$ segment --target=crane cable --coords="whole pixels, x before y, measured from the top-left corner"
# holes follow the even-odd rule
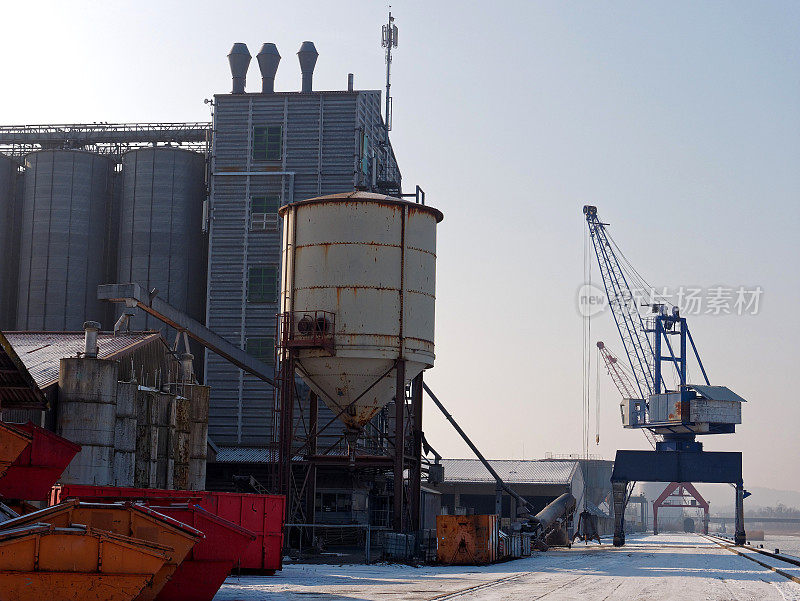
[[[582,405],[583,431],[582,438],[584,459],[588,460],[590,422],[590,400],[591,352],[590,348],[591,340],[591,308],[588,304],[583,306],[583,352]],[[584,281],[581,289],[591,291],[591,260],[589,248],[589,240],[590,234],[588,229],[584,229],[584,243],[583,247],[584,253]],[[583,510],[586,511],[586,495],[583,495]]]
[[[595,399],[595,444],[599,446],[600,437],[599,435],[600,423],[600,350],[598,346],[596,353],[596,376]]]

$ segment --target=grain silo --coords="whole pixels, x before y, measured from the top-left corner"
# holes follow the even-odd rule
[[[16,170],[12,159],[0,154],[0,256],[4,258],[0,263],[0,330],[13,328],[14,319],[13,310],[15,305],[16,283],[18,265],[13,261],[9,261],[8,257],[14,256],[17,229],[15,225],[16,202],[15,185]]]
[[[86,320],[102,320],[108,315],[108,307],[97,299],[97,286],[107,280],[105,260],[109,251],[109,240],[107,223],[112,189],[113,160],[93,153],[74,150],[46,150],[26,155],[25,164],[16,323],[19,330],[78,331]]]
[[[205,196],[205,160],[202,154],[175,148],[158,147],[135,150],[125,153],[122,158],[122,183],[117,270],[117,282],[136,282],[149,291],[157,287],[159,297],[199,321],[204,322],[206,257],[202,220],[203,203]],[[144,314],[131,318],[130,327],[135,330],[162,329],[165,324]]]
[[[300,375],[347,427],[348,432],[358,432],[395,395],[397,363],[404,363],[404,382],[408,382],[434,363],[436,228],[443,215],[437,209],[378,194],[354,192],[300,201],[280,208],[283,219],[283,268],[281,288],[281,312],[290,318],[282,347],[296,349],[296,362]],[[332,340],[334,352],[313,343],[328,337]]]

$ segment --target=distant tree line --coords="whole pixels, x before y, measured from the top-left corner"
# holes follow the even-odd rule
[[[744,514],[749,517],[800,517],[800,509],[793,507],[788,507],[779,502],[775,507],[759,507],[747,510]]]

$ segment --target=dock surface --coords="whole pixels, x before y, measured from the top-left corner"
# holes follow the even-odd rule
[[[756,554],[758,559],[783,571],[783,575],[737,554],[702,536],[690,534],[661,534],[630,537],[624,548],[614,548],[609,544],[584,546],[581,542],[570,549],[553,550],[530,557],[488,566],[435,566],[418,568],[402,565],[289,565],[273,577],[230,577],[213,601],[354,600],[442,601],[448,599],[467,600],[571,601],[632,600],[652,601],[665,599],[683,601],[709,600],[800,601],[800,585],[786,576],[800,577],[800,568]]]

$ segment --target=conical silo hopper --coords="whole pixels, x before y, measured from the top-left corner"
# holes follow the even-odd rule
[[[404,360],[406,383],[434,364],[434,339],[436,228],[444,216],[434,208],[375,193],[353,192],[315,198],[286,205],[280,209],[283,220],[283,265],[281,285],[282,344],[294,353],[298,373],[347,427],[350,432],[359,431],[395,395],[397,363]]]

